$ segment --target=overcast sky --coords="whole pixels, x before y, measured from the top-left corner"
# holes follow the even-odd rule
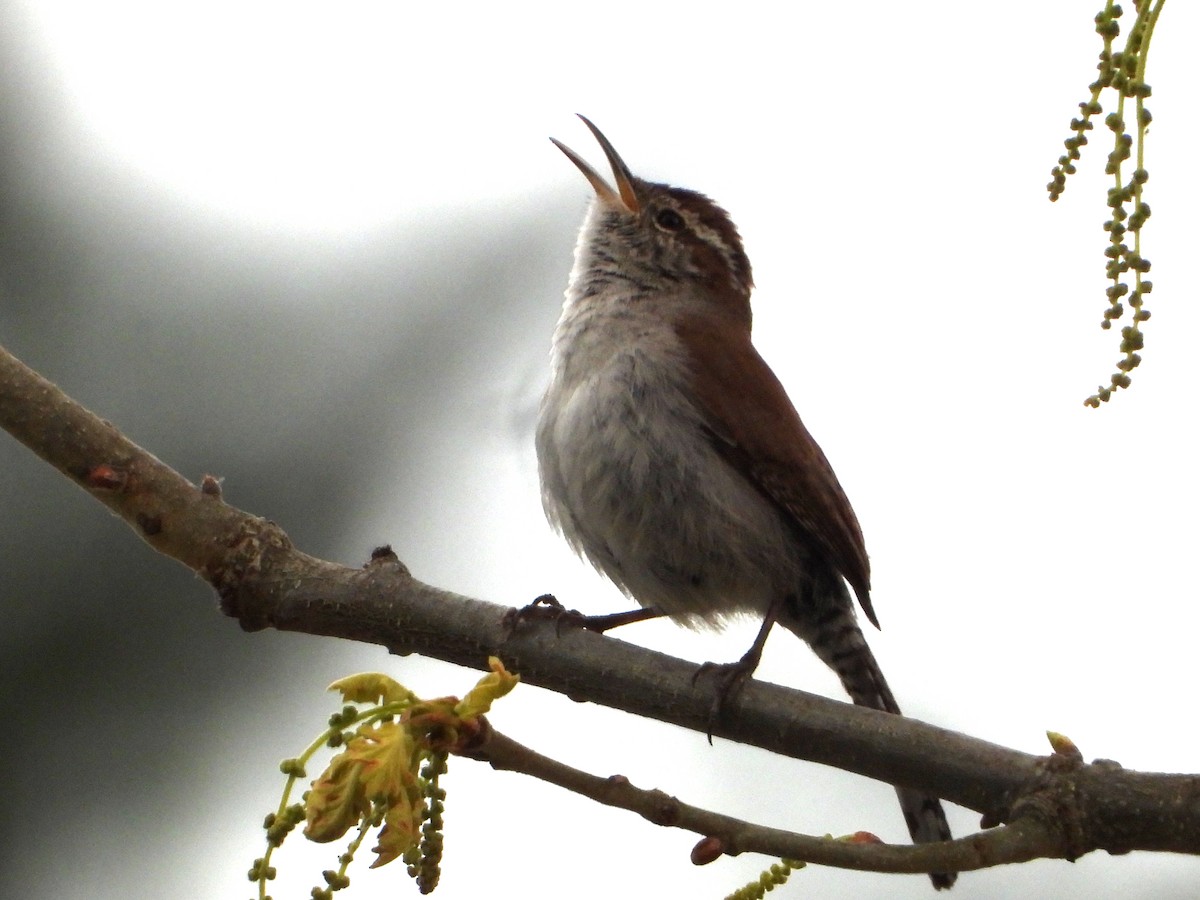
[[[1062,201],[1048,204],[1044,187],[1095,68],[1094,0],[1016,8],[964,3],[726,4],[73,3],[3,2],[5,184],[7,235],[0,341],[194,479],[210,469],[226,478],[231,502],[278,520],[307,552],[355,563],[388,540],[422,581],[516,605],[549,590],[586,611],[616,611],[626,601],[560,544],[540,516],[531,430],[550,337],[590,188],[546,138],[552,134],[598,164],[604,158],[574,112],[596,121],[638,175],[705,191],[732,213],[756,272],[756,340],[834,465],[865,529],[882,632],[867,635],[906,713],[1028,752],[1046,752],[1045,730],[1066,732],[1086,754],[1144,770],[1195,771],[1194,678],[1196,502],[1194,211],[1199,207],[1187,40],[1200,31],[1194,4],[1168,3],[1153,43],[1146,254],[1154,265],[1146,350],[1132,389],[1098,412],[1081,405],[1118,359],[1116,337],[1102,331],[1105,131],[1099,129]],[[429,696],[466,691],[477,676],[463,669],[292,636],[243,635],[195,585],[159,599],[167,622],[185,602],[209,620],[224,663],[252,697],[143,723],[189,760],[186,774],[165,767],[159,801],[122,815],[123,786],[106,780],[108,761],[44,810],[20,773],[7,772],[30,806],[8,814],[30,826],[10,854],[28,896],[230,898],[252,894],[243,872],[261,851],[258,823],[278,795],[273,762],[299,751],[335,704],[319,691],[345,673],[379,668]],[[771,861],[737,858],[696,871],[686,859],[693,839],[466,761],[451,761],[442,897],[562,897],[724,896]],[[495,726],[570,763],[669,791],[684,800],[813,834],[869,829],[895,841],[905,834],[888,788],[524,689],[496,708]],[[958,898],[1189,896],[1200,874],[1192,858],[1092,856],[963,876]],[[750,643],[755,623],[705,636],[656,622],[619,636],[697,661],[736,659]],[[808,870],[781,896],[928,897],[926,880]],[[840,698],[839,686],[787,633],[770,641],[760,677]],[[63,592],[4,588],[0,600],[39,653],[75,653],[43,620]],[[63,545],[144,550],[64,488]],[[304,896],[337,851],[282,854],[275,898]],[[80,697],[74,741],[128,712],[128,691]],[[351,897],[404,897],[405,873],[357,867]],[[153,682],[175,666],[158,659],[127,677]],[[140,740],[92,738],[126,761]],[[952,808],[955,832],[970,833],[978,817]],[[9,440],[0,459],[24,466],[27,453]],[[292,475],[269,491],[260,469]],[[53,261],[25,268],[23,246]],[[280,663],[247,670],[267,648]],[[13,697],[37,692],[12,675]],[[511,827],[499,846],[488,828]]]

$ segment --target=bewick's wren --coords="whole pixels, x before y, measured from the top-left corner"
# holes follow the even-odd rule
[[[574,151],[554,140],[596,190],[579,237],[564,308],[553,338],[551,381],[541,406],[536,441],[545,510],[567,541],[641,606],[691,626],[720,626],[727,617],[747,613],[763,617],[763,626],[751,650],[729,670],[738,678],[754,670],[774,620],[801,638],[836,672],[854,703],[896,714],[901,712],[857,624],[848,582],[869,620],[878,625],[870,600],[869,564],[858,520],[826,457],[806,429],[779,381],[751,344],[751,268],[736,228],[723,210],[700,193],[636,179],[602,133],[584,117],[612,167],[615,189]],[[939,799],[900,786],[896,789],[914,842],[949,840],[951,836]],[[933,874],[935,887],[950,887],[954,874]]]

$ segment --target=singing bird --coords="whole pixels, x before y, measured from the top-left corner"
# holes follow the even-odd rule
[[[803,640],[836,673],[854,703],[899,715],[900,709],[857,623],[851,591],[871,624],[879,626],[871,603],[869,561],[858,520],[825,455],[805,427],[779,380],[751,344],[751,267],[737,230],[726,212],[701,193],[636,178],[601,131],[582,116],[612,168],[612,186],[569,146],[553,141],[586,177],[595,192],[580,232],[563,310],[553,336],[551,380],[540,408],[535,439],[544,506],[549,519],[571,546],[644,608],[634,619],[664,614],[686,625],[719,627],[730,616],[752,613],[764,622],[748,654],[725,671],[736,680],[753,671],[775,621]],[[896,788],[910,834],[915,842],[947,841],[951,835],[939,798],[904,787]],[[930,875],[937,889],[952,886],[954,873]]]

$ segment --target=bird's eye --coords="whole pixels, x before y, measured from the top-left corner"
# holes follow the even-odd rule
[[[657,226],[665,231],[675,232],[683,229],[685,224],[683,219],[676,210],[669,208],[664,208],[657,213],[655,217],[655,222]]]

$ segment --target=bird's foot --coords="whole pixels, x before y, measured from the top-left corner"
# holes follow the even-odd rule
[[[761,655],[761,648],[752,647],[750,651],[739,660],[731,663],[706,662],[699,666],[692,677],[693,687],[701,676],[714,674],[714,695],[708,718],[706,733],[710,746],[712,742],[712,732],[723,716],[728,700],[737,693],[758,667]]]
[[[522,608],[511,608],[507,610],[501,623],[506,629],[510,638],[522,622],[530,620],[549,620],[555,622],[556,634],[560,634],[564,620],[569,624],[577,627],[586,617],[577,610],[569,610],[551,594],[542,594]]]
[[[551,594],[543,594],[521,609],[512,608],[506,612],[503,623],[511,636],[522,621],[533,619],[549,619],[556,623],[556,633],[560,635],[563,626],[578,628],[602,634],[613,628],[632,623],[662,616],[661,612],[655,608],[642,608],[614,614],[588,616],[577,610],[567,608]]]

